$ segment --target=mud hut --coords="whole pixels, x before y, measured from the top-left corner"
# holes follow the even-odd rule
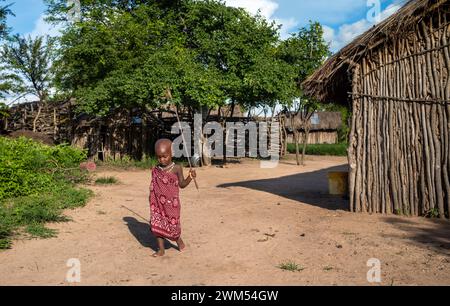
[[[306,93],[324,102],[348,103],[353,112],[348,156],[350,167],[349,183],[351,212],[392,213],[411,215],[435,215],[443,218],[449,216],[450,204],[450,73],[450,0],[417,0],[407,2],[398,12],[360,36],[332,57],[302,85]]]

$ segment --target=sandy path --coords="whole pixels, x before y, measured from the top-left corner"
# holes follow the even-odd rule
[[[191,186],[182,193],[182,213],[183,235],[189,249],[182,254],[173,248],[167,250],[167,257],[156,259],[150,256],[155,243],[146,223],[135,214],[148,217],[148,193],[149,171],[108,171],[97,175],[115,175],[123,184],[107,187],[92,187],[96,195],[85,208],[67,212],[73,222],[51,225],[60,231],[58,238],[46,240],[25,240],[15,242],[12,250],[0,252],[0,284],[65,284],[68,258],[78,258],[81,263],[81,285],[124,285],[307,285],[318,284],[331,285],[368,284],[366,274],[369,269],[366,265],[369,258],[379,258],[382,263],[382,284],[443,284],[450,285],[450,223],[446,221],[353,214],[347,212],[345,200],[326,195],[327,187],[326,172],[346,163],[344,158],[310,157],[306,168],[294,166],[292,161],[285,161],[275,170],[260,169],[257,161],[249,161],[231,165],[226,169],[213,167],[198,170],[200,194]],[[300,272],[282,271],[276,266],[291,260],[305,268]]]

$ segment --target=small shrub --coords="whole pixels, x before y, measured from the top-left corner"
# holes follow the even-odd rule
[[[323,270],[329,272],[327,271],[332,271],[334,268],[331,266],[325,266],[323,269]]]
[[[58,197],[59,209],[72,209],[82,207],[86,204],[91,196],[93,196],[93,192],[90,190],[82,188],[68,188],[63,191],[59,194],[62,195]]]
[[[11,241],[10,237],[12,234],[12,229],[10,225],[6,223],[7,220],[3,217],[5,216],[0,216],[1,220],[0,218],[0,249],[9,249],[11,246]]]
[[[306,149],[306,153],[307,155],[332,156],[347,156],[347,151],[348,145],[345,143],[341,143],[337,144],[323,144],[311,145],[307,145]],[[296,151],[295,144],[288,144],[288,152],[295,155]],[[302,151],[302,145],[300,145],[300,154]]]
[[[25,231],[29,234],[34,238],[42,238],[46,239],[56,237],[57,235],[57,231],[53,229],[46,228],[43,224],[38,223],[34,223],[27,226]]]
[[[60,222],[69,220],[61,214],[64,209],[79,207],[85,205],[92,194],[89,190],[75,188],[76,183],[85,182],[88,177],[87,172],[79,169],[80,162],[86,159],[86,152],[66,145],[55,146],[51,147],[24,137],[16,139],[0,137],[0,249],[10,248],[13,235],[23,229],[33,237],[40,237],[47,238],[56,236],[56,231],[46,228],[44,223],[51,222]]]
[[[86,152],[66,145],[61,145],[52,147],[23,137],[16,139],[12,139],[4,137],[0,137],[0,201],[5,199],[33,195],[37,195],[43,192],[48,192],[54,189],[61,181],[65,183],[78,183],[86,178],[86,172],[81,172],[78,168],[80,162],[86,159]]]
[[[435,218],[439,218],[439,210],[438,208],[434,208],[429,210],[425,213],[425,217],[427,218],[431,218],[433,219]]]
[[[117,184],[118,182],[118,180],[114,177],[102,177],[97,179],[96,179],[95,183],[99,185],[106,185]]]
[[[280,268],[282,270],[294,272],[296,272],[304,270],[304,268],[303,267],[299,265],[294,262],[287,262],[279,265],[278,268]]]
[[[5,238],[0,238],[0,250],[10,249],[12,245],[12,242],[10,238],[8,237],[3,237]]]
[[[146,156],[144,155],[141,160],[134,160],[127,156],[125,156],[118,160],[110,159],[107,160],[99,163],[100,166],[111,168],[121,168],[128,169],[132,168],[143,169],[149,169],[157,165],[158,161],[156,157],[150,156]]]

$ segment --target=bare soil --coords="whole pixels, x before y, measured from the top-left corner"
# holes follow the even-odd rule
[[[198,170],[199,193],[193,185],[182,191],[182,221],[183,237],[188,247],[182,254],[168,242],[165,258],[155,258],[151,256],[156,246],[155,238],[150,233],[148,223],[149,216],[148,191],[150,171],[99,170],[96,176],[115,176],[122,183],[111,186],[91,186],[96,195],[86,207],[66,212],[72,222],[49,225],[59,231],[58,237],[46,240],[20,240],[15,242],[12,250],[0,252],[0,285],[66,285],[67,261],[72,258],[80,259],[81,266],[81,285],[363,285],[367,285],[368,259],[375,258],[381,261],[381,285],[450,285],[450,222],[420,218],[361,214],[347,212],[348,200],[327,195],[327,172],[346,168],[346,159],[334,157],[308,157],[307,166],[298,168],[292,159],[285,160],[275,169],[261,169],[257,160],[246,160],[240,163],[231,163],[227,168],[213,167]],[[299,265],[301,271],[291,272],[278,268],[281,264],[290,262]]]

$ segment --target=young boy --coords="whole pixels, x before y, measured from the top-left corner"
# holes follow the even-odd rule
[[[190,170],[188,178],[184,178],[182,167],[172,162],[172,142],[167,139],[161,139],[155,144],[155,149],[159,165],[152,170],[152,179],[150,187],[151,229],[153,233],[157,238],[159,250],[152,255],[159,258],[165,254],[164,238],[176,242],[181,252],[186,246],[181,238],[180,209],[179,188],[183,189],[187,187],[196,176],[195,170]]]

